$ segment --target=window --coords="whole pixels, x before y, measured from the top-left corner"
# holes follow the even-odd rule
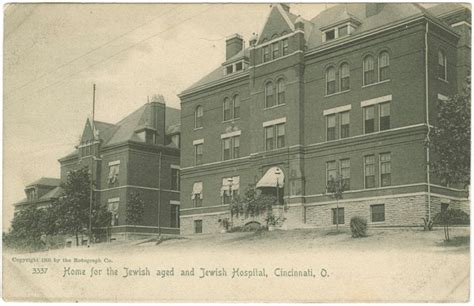
[[[286,143],[285,142],[285,123],[265,127],[265,150],[272,150],[276,148],[281,148],[285,147]]]
[[[344,186],[344,190],[350,190],[350,159],[344,159],[340,161],[340,162],[342,181],[342,185]]]
[[[198,106],[195,111],[195,128],[201,128],[203,125],[203,108],[202,106]]]
[[[326,31],[325,34],[325,41],[329,41],[335,39],[335,29],[331,29],[333,30]]]
[[[441,79],[446,81],[447,79],[447,61],[446,54],[441,50],[439,50],[438,53],[438,77]]]
[[[222,154],[223,160],[227,160],[240,157],[240,136],[235,136],[233,137],[223,138],[222,141],[223,152]]]
[[[223,160],[226,160],[231,159],[231,138],[225,138],[227,139],[223,139]]]
[[[239,62],[235,64],[235,70],[237,71],[241,71],[243,68],[243,63],[241,62]]]
[[[379,54],[379,81],[383,81],[391,79],[390,78],[390,69],[389,65],[390,65],[388,52],[384,51]]]
[[[194,220],[194,233],[199,234],[197,233],[202,233],[202,220]]]
[[[179,191],[180,189],[180,170],[176,168],[171,168],[171,190],[174,190]]]
[[[282,55],[284,56],[289,54],[288,49],[289,51],[288,39],[283,39],[282,42]]]
[[[233,158],[239,158],[240,156],[240,136],[237,136],[232,138],[233,142]]]
[[[382,103],[384,104],[380,104],[380,131],[386,130],[390,129],[390,103]]]
[[[195,165],[197,165],[202,164],[203,150],[203,144],[196,144],[195,146],[194,144],[195,160]]]
[[[235,95],[233,99],[233,118],[240,118],[240,99],[239,95]]]
[[[273,129],[274,131],[274,126],[268,126],[270,127],[265,127],[265,150],[273,150],[274,148],[274,134]]]
[[[336,92],[336,69],[333,67],[329,67],[326,71],[326,94],[328,95],[332,94]]]
[[[388,186],[392,185],[391,184],[391,154],[389,153],[383,153],[385,154],[380,154],[380,169],[381,177],[380,179],[381,187]]]
[[[331,179],[336,179],[337,175],[337,165],[336,161],[330,161],[326,163],[326,176],[327,186],[329,186],[329,181],[330,183]]]
[[[238,195],[240,186],[240,176],[237,176],[233,177],[223,178],[221,189],[221,195],[223,203],[224,204],[229,204],[231,203],[233,198]]]
[[[170,227],[175,228],[179,228],[180,224],[179,223],[179,205],[174,204],[170,204]]]
[[[336,138],[336,114],[334,114],[326,116],[327,128],[327,141],[335,140]]]
[[[333,208],[332,210],[333,220],[333,224],[344,224],[344,208]]]
[[[374,106],[369,106],[364,108],[364,132],[365,134],[374,132],[375,130],[375,113]]]
[[[348,32],[348,25],[344,25],[346,26],[339,27],[338,30],[338,37],[348,36],[346,35],[350,34]]]
[[[346,138],[350,136],[350,118],[349,111],[344,112],[340,113],[341,124],[340,129],[340,138]]]
[[[342,63],[340,67],[340,73],[339,71],[340,77],[340,89],[341,91],[345,91],[350,89],[350,73],[349,64],[347,63]]]
[[[233,71],[233,67],[234,66],[230,65],[226,67],[226,74],[231,74]]]
[[[113,162],[109,163],[109,167],[108,184],[109,187],[115,187],[119,185],[119,179],[118,181],[119,173],[120,162],[119,161],[117,162]]]
[[[284,124],[280,124],[275,126],[276,127],[277,141],[277,148],[281,148],[285,147],[285,126]]]
[[[270,49],[270,45],[266,45],[268,46],[263,47],[263,61],[266,62],[270,61],[271,59]]]
[[[279,43],[280,42],[277,42],[272,44],[272,53],[273,59],[275,59],[279,57],[280,56]]]
[[[363,74],[364,80],[364,85],[368,85],[376,82],[375,73],[375,67],[374,60],[373,56],[368,56],[364,57],[363,66],[363,70],[364,76]]]
[[[374,155],[364,156],[364,166],[365,184],[365,188],[374,188],[375,186],[375,157]]]
[[[201,182],[195,182],[193,185],[192,196],[193,206],[196,207],[200,207],[202,206],[203,192],[203,183]]]
[[[371,214],[372,222],[381,222],[385,221],[385,209],[384,204],[379,204],[375,205],[371,205]]]
[[[118,226],[119,224],[119,217],[118,213],[119,201],[118,197],[113,199],[109,199],[107,208],[108,210],[111,214],[111,221],[110,225],[113,226]]]
[[[278,105],[285,104],[285,85],[284,80],[280,79],[277,84],[277,92],[278,90],[277,103]]]
[[[265,106],[266,108],[274,106],[274,95],[273,90],[274,92],[273,83],[271,82],[267,82],[265,86]]]
[[[226,121],[227,121],[231,119],[231,103],[229,99],[230,98],[225,98],[223,104],[223,120]]]

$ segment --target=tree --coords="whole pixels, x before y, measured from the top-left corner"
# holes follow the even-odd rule
[[[138,225],[142,222],[144,213],[144,206],[145,208],[144,202],[141,198],[139,193],[135,193],[133,191],[130,195],[127,205],[126,214],[126,223],[130,225]]]
[[[273,206],[276,202],[277,198],[275,196],[262,194],[257,193],[257,191],[252,185],[246,188],[243,197],[238,196],[234,196],[231,203],[229,207],[231,216],[231,222],[233,225],[233,218],[234,216],[238,217],[243,214],[246,218],[251,217],[255,217],[261,215],[265,213],[266,217],[267,226],[273,215]]]
[[[434,219],[434,222],[441,224],[443,226],[445,238],[446,241],[450,241],[449,226],[454,224],[467,225],[471,222],[468,214],[463,211],[459,209],[446,209],[437,214]]]
[[[466,188],[470,183],[470,135],[471,121],[470,114],[471,110],[470,77],[467,77],[464,88],[461,93],[455,95],[446,101],[440,101],[438,105],[438,116],[436,126],[431,129],[428,140],[428,144],[435,156],[431,164],[432,170],[445,184],[461,184]]]
[[[44,246],[43,236],[51,233],[52,228],[48,223],[50,220],[48,209],[43,208],[39,209],[32,205],[16,213],[12,221],[10,230],[6,236],[6,244],[16,248],[36,250],[42,249]]]
[[[64,194],[57,201],[53,202],[53,212],[57,219],[55,233],[73,235],[76,237],[76,244],[79,245],[79,234],[86,232],[89,225],[89,217],[91,217],[93,232],[99,228],[104,227],[110,223],[110,214],[105,207],[93,201],[92,206],[92,211],[90,211],[90,196],[91,180],[88,167],[69,172],[65,183],[61,184]]]
[[[327,189],[326,187],[327,192],[330,196],[336,200],[336,230],[339,231],[338,225],[339,223],[339,210],[338,201],[342,199],[343,197],[343,193],[346,189],[347,187],[344,182],[342,175],[338,173],[335,178],[332,175],[327,183]]]

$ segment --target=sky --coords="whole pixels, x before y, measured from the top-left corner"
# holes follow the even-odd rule
[[[4,101],[3,230],[8,229],[13,213],[13,204],[24,198],[24,186],[42,177],[59,177],[60,167],[58,159],[73,151],[78,142],[87,117],[92,113],[92,85],[96,83],[96,120],[115,123],[148,101],[146,97],[161,93],[169,106],[179,108],[179,93],[222,64],[225,58],[225,38],[235,33],[242,34],[247,46],[252,33],[261,31],[271,4],[41,4],[7,4],[4,8],[4,67],[3,93]],[[291,4],[291,11],[309,20],[330,4]]]

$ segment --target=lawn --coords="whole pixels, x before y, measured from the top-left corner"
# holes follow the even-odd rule
[[[116,268],[121,274],[125,266],[129,268],[147,267],[152,273],[162,269],[175,269],[178,275],[180,271],[195,269],[196,275],[192,277],[157,278],[152,276],[147,278],[101,277],[90,278],[62,277],[65,266],[62,262],[49,265],[48,275],[32,277],[30,266],[16,264],[11,260],[14,255],[4,251],[4,275],[12,275],[4,281],[4,292],[21,299],[18,295],[27,293],[41,299],[90,301],[95,300],[119,300],[164,301],[168,300],[191,301],[238,301],[343,302],[349,301],[408,302],[425,302],[466,301],[469,297],[469,250],[470,232],[468,228],[452,228],[450,242],[445,242],[442,227],[426,233],[421,229],[388,229],[370,228],[366,238],[353,239],[347,229],[343,228],[337,234],[335,230],[307,229],[281,231],[214,234],[204,234],[167,239],[158,244],[154,241],[119,241],[108,244],[99,244],[90,248],[82,247],[35,253],[35,257],[109,259],[95,266],[99,269]],[[275,273],[277,269],[313,270],[316,278],[278,278]],[[246,269],[266,269],[268,278],[231,278],[233,268]],[[202,269],[224,269],[228,271],[228,277],[198,277]],[[90,265],[76,263],[75,267],[90,269]],[[327,277],[320,277],[323,270],[327,272]]]

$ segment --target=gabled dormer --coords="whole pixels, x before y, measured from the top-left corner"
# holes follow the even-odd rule
[[[99,132],[91,118],[88,118],[85,125],[80,141],[79,145],[77,147],[79,151],[81,157],[85,157],[98,154],[98,149],[97,147],[100,142],[99,137]]]
[[[226,61],[222,64],[223,68],[223,73],[225,76],[240,72],[247,70],[249,64],[249,60],[246,54],[245,49],[245,44],[242,36],[238,34],[234,34],[226,39]]]

